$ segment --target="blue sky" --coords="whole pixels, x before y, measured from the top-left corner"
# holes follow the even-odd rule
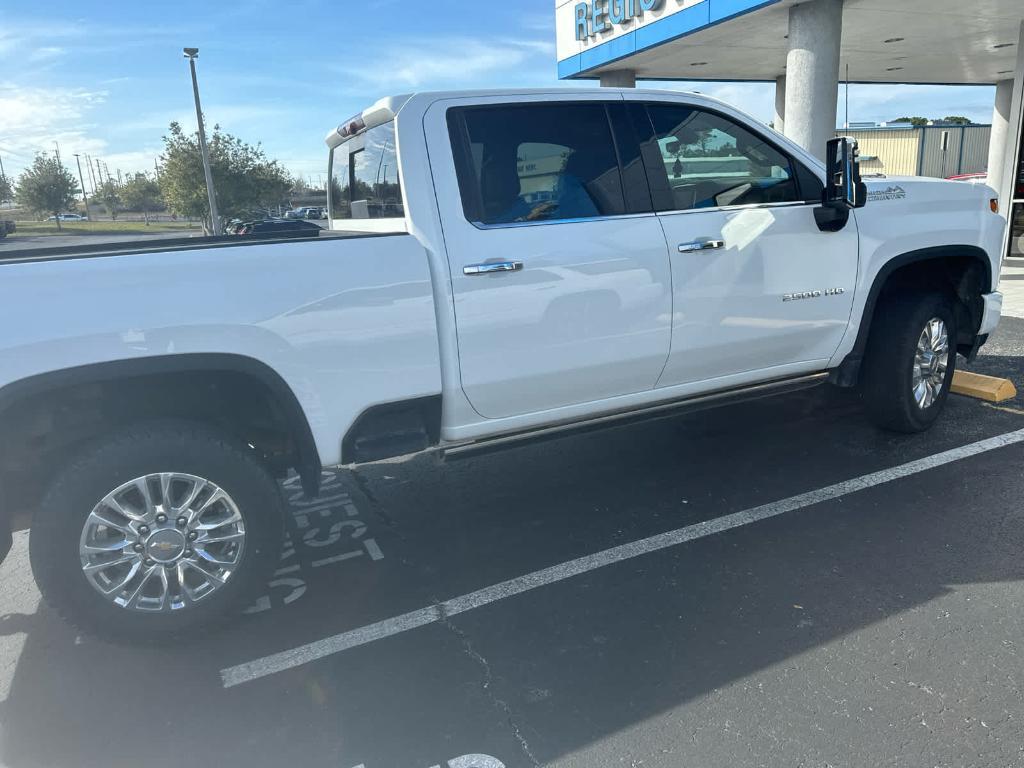
[[[262,147],[294,173],[318,178],[327,164],[323,138],[331,128],[383,95],[426,89],[491,86],[549,86],[557,84],[554,43],[554,1],[476,2],[468,14],[466,0],[268,0],[147,2],[115,0],[87,3],[58,0],[4,0],[0,13],[0,157],[9,176],[20,171],[38,150],[51,150],[56,139],[65,158],[78,151],[102,158],[112,171],[151,170],[170,120],[179,120],[189,131],[196,127],[187,64],[180,51],[184,45],[200,47],[199,74],[206,120]],[[851,120],[887,120],[909,113],[936,117],[961,113],[982,122],[990,121],[994,89],[972,87],[852,86]],[[667,87],[701,91],[726,99],[766,122],[772,116],[773,86],[756,84],[673,83]]]

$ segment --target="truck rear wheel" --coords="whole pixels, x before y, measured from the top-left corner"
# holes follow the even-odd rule
[[[874,422],[883,428],[906,433],[920,432],[929,429],[943,410],[956,368],[956,320],[949,297],[938,293],[922,294],[900,294],[889,296],[878,307],[872,327],[862,377],[862,396],[869,414]]]
[[[58,474],[34,516],[29,543],[32,570],[43,596],[63,618],[84,632],[110,641],[155,644],[186,640],[220,622],[256,598],[274,569],[282,539],[283,503],[278,486],[268,470],[243,445],[204,427],[182,421],[132,427],[87,448]]]

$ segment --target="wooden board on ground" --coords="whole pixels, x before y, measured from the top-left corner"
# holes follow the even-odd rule
[[[1015,386],[1011,380],[962,371],[955,371],[951,392],[991,402],[1002,402],[1015,398],[1017,393]]]

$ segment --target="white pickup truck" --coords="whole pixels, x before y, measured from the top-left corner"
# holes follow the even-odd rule
[[[928,429],[944,406],[958,353],[971,358],[997,325],[1002,304],[997,288],[1004,226],[989,188],[915,178],[860,180],[853,142],[830,141],[826,164],[746,115],[708,97],[671,91],[579,89],[426,93],[384,99],[330,133],[330,227],[310,238],[277,242],[238,237],[8,253],[0,261],[0,481],[3,533],[29,519],[31,564],[44,596],[64,617],[86,631],[114,640],[155,642],[189,637],[244,604],[263,588],[279,554],[284,506],[275,480],[296,471],[307,494],[316,495],[322,466],[356,464],[433,449],[451,457],[613,422],[829,383],[861,389],[866,410],[882,427],[909,432]]]

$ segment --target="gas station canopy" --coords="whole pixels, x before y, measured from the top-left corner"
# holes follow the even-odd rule
[[[631,69],[637,78],[659,80],[695,80],[772,81],[786,73],[790,8],[797,0],[663,0],[645,11],[640,0],[619,0],[613,9],[610,0],[598,0],[595,25],[594,3],[560,0],[557,7],[559,76],[563,78],[598,78],[609,71]],[[840,70],[844,76],[848,64],[851,82],[876,83],[989,84],[1014,78],[1019,30],[1024,14],[1024,0],[846,0],[843,6]],[[577,16],[587,9],[588,35],[578,34]],[[626,17],[620,25],[611,21],[619,15]],[[595,26],[607,28],[589,35]]]
[[[597,79],[605,86],[634,87],[638,80],[774,81],[776,88],[775,128],[820,158],[835,130],[839,83],[844,80],[859,83],[996,85],[986,183],[998,192],[1001,213],[1010,221],[1024,222],[1024,61],[1024,0],[712,0],[555,0],[558,70],[561,79]]]

